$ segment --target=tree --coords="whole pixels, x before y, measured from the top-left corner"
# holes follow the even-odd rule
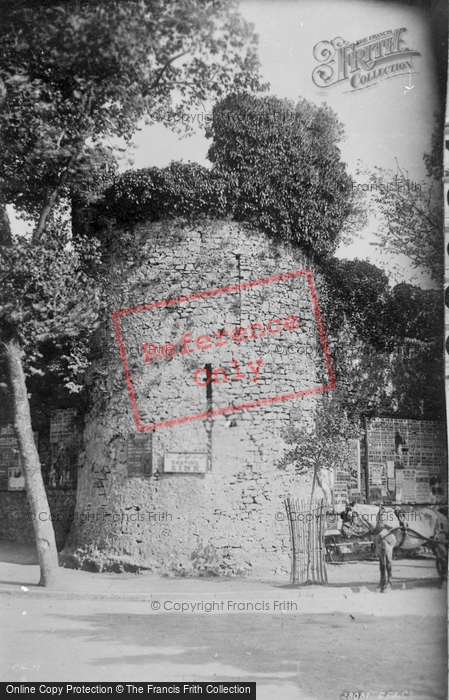
[[[439,290],[431,289],[424,289],[404,282],[393,287],[386,300],[386,314],[389,320],[390,330],[391,335],[395,334],[398,341],[415,340],[425,342],[443,338],[443,327],[444,309],[442,296]]]
[[[387,275],[379,268],[367,261],[356,260],[342,260],[333,258],[321,264],[321,269],[324,274],[323,283],[320,287],[320,303],[322,307],[326,325],[327,333],[338,334],[346,318],[350,321],[360,337],[379,349],[384,349],[387,341],[382,326],[386,301],[389,297],[389,287]]]
[[[389,320],[397,339],[395,344],[391,366],[391,377],[397,408],[402,414],[412,417],[439,420],[445,420],[444,367],[444,310],[443,297],[440,290],[419,288],[406,283],[402,283],[392,288],[385,315]]]
[[[379,248],[394,254],[404,254],[410,259],[413,268],[427,271],[435,281],[441,281],[443,272],[443,223],[442,184],[436,181],[410,182],[406,174],[398,167],[398,173],[384,171],[370,176],[370,184],[376,193],[373,198],[373,203],[381,219],[377,232],[378,243],[374,244]]]
[[[347,473],[350,460],[350,447],[349,440],[360,437],[361,431],[356,422],[349,419],[337,396],[324,397],[315,414],[315,424],[307,430],[290,427],[283,436],[286,442],[292,446],[278,463],[278,468],[285,469],[292,465],[298,475],[313,474],[311,494],[311,500],[317,484],[322,488],[322,470],[335,470],[341,473]]]
[[[4,199],[29,215],[32,211],[38,223],[33,236],[38,240],[44,229],[47,216],[58,198],[67,191],[68,179],[72,187],[84,179],[95,161],[101,160],[111,150],[103,144],[106,137],[131,138],[139,121],[157,107],[162,109],[160,120],[172,128],[171,112],[190,111],[212,96],[220,97],[230,90],[259,89],[253,30],[235,13],[236,0],[216,0],[206,3],[195,0],[100,1],[96,2],[49,2],[44,9],[32,3],[3,3],[1,79],[5,89],[3,96],[4,107],[0,118],[2,159],[2,187]]]
[[[443,121],[442,115],[437,117],[432,137],[431,154],[424,153],[423,158],[427,173],[427,179],[416,182],[410,180],[407,172],[398,165],[396,172],[378,167],[371,173],[365,190],[374,192],[369,208],[380,221],[376,233],[378,240],[374,245],[380,249],[395,254],[404,254],[410,259],[413,268],[426,271],[436,282],[443,283],[443,253],[444,235],[442,178],[443,174],[443,151],[442,147]]]
[[[4,273],[0,301],[3,325],[1,337],[14,404],[16,429],[35,526],[42,585],[52,585],[56,580],[57,560],[53,531],[38,519],[38,512],[48,510],[38,457],[33,440],[23,360],[25,350],[32,354],[37,344],[55,336],[77,335],[90,320],[88,307],[71,309],[70,291],[75,299],[83,285],[83,262],[76,247],[71,253],[60,215],[72,195],[89,188],[92,170],[98,174],[114,155],[105,140],[113,136],[130,140],[141,119],[160,107],[165,115],[159,120],[173,128],[170,111],[188,111],[213,96],[220,97],[231,91],[260,89],[254,31],[238,16],[235,0],[166,0],[51,1],[38,4],[26,0],[15,3],[1,2],[0,115],[0,204],[2,220],[2,265]],[[5,220],[5,204],[10,204],[35,225],[31,241],[11,240]],[[54,291],[62,294],[54,304],[58,319],[48,315],[44,307],[52,297],[51,280],[56,279]]]
[[[323,277],[317,277],[320,306],[333,361],[341,403],[350,418],[358,420],[364,415],[395,414],[416,418],[439,419],[444,418],[444,361],[441,349],[443,338],[443,302],[439,290],[424,290],[410,284],[402,283],[390,289],[385,272],[366,261],[332,259],[322,266]]]
[[[87,272],[87,258],[95,259],[99,250],[94,241],[79,240],[69,246],[60,226],[48,225],[38,246],[23,238],[16,240],[13,245],[3,248],[0,257],[1,292],[0,315],[1,336],[7,369],[7,377],[13,405],[15,424],[35,533],[41,573],[41,585],[53,585],[58,564],[52,521],[38,517],[40,513],[49,511],[38,455],[32,432],[28,392],[25,379],[25,372],[30,376],[45,373],[45,359],[40,349],[45,343],[75,337],[84,332],[89,333],[96,325],[99,305],[97,282]]]
[[[355,211],[352,179],[346,172],[337,144],[343,137],[343,128],[330,108],[326,106],[319,107],[302,98],[295,107],[291,101],[274,98],[234,94],[224,99],[214,107],[212,124],[206,133],[214,139],[207,156],[213,164],[213,172],[219,173],[224,179],[236,219],[254,221],[269,234],[301,246],[311,257],[320,258],[328,256],[334,252],[340,241],[344,224]]]

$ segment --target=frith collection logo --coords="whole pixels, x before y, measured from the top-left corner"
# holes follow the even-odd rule
[[[329,41],[322,41],[315,45],[313,52],[314,58],[321,64],[313,70],[312,79],[317,87],[326,88],[348,81],[352,91],[363,89],[374,85],[380,81],[406,74],[410,74],[413,69],[413,58],[422,54],[405,46],[401,34],[406,31],[406,27],[393,30],[388,30],[350,43],[339,37]]]

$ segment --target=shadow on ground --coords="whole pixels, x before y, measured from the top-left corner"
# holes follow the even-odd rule
[[[439,579],[432,577],[417,580],[403,577],[392,578],[392,590],[398,590],[406,588],[408,590],[412,589],[429,587],[434,588],[440,588],[441,586]],[[371,591],[376,591],[379,583],[371,581],[350,581],[342,583],[329,583],[321,587],[324,589],[329,589],[350,588],[358,590],[362,587],[366,588]],[[298,590],[307,590],[308,586],[292,584],[272,584],[275,588]]]
[[[0,541],[0,562],[17,564],[18,565],[38,565],[38,558],[35,544]]]
[[[261,685],[275,683],[281,698],[283,685],[293,683],[309,697],[326,700],[340,697],[343,692],[377,692],[393,690],[403,693],[407,691],[415,698],[444,698],[446,678],[445,667],[445,619],[409,615],[390,617],[380,617],[364,614],[331,613],[316,615],[279,615],[270,612],[255,614],[141,614],[103,613],[83,616],[69,615],[55,615],[57,633],[63,641],[73,640],[85,647],[94,642],[92,648],[112,650],[110,656],[90,659],[93,678],[97,667],[124,665],[124,675],[132,674],[132,667],[146,667],[147,678],[158,676],[158,668],[169,674],[171,680],[208,681],[255,681]],[[84,629],[74,629],[81,623]]]

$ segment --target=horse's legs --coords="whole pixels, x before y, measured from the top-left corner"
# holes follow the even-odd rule
[[[379,558],[380,566],[380,580],[378,588],[380,589],[380,592],[384,592],[385,588],[385,557],[383,553],[382,554]]]
[[[374,541],[379,560],[380,570],[380,582],[378,588],[383,593],[387,588],[391,587],[392,566],[393,548],[393,544],[387,541],[386,538],[375,538]]]
[[[435,548],[436,561],[436,565],[437,571],[440,577],[440,585],[442,586],[447,579],[447,550],[445,544],[437,544]]]
[[[375,541],[375,545],[377,554],[379,559],[380,573],[380,580],[379,584],[377,588],[381,592],[383,592],[385,587],[385,553],[384,549],[382,545],[382,541]]]
[[[393,552],[394,548],[391,543],[385,542],[384,545],[386,565],[386,569],[387,575],[386,579],[385,588],[391,588],[392,566]]]

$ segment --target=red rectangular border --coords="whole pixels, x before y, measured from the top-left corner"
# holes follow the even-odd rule
[[[322,320],[318,304],[317,296],[312,274],[310,270],[306,269],[300,271],[285,273],[279,275],[205,291],[173,299],[158,301],[114,312],[112,316],[129,395],[136,425],[138,432],[145,432],[154,430],[158,428],[167,427],[259,406],[266,405],[335,389],[336,381]],[[308,389],[294,393],[283,394],[278,396],[244,403],[237,406],[232,406],[164,421],[152,424],[142,424],[140,417],[122,335],[118,319],[122,316],[126,316],[142,311],[166,307],[172,305],[212,296],[227,292],[233,292],[265,284],[281,281],[302,276],[306,276],[313,305],[316,321],[329,378],[329,385]]]

